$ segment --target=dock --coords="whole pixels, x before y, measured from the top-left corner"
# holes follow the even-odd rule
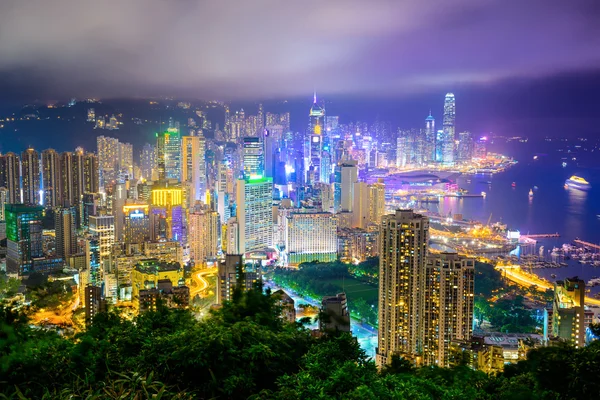
[[[600,245],[594,244],[589,242],[583,241],[579,239],[575,239],[573,242],[578,245],[583,246],[581,247],[586,247],[591,249],[600,250]]]
[[[552,238],[556,238],[560,237],[559,233],[557,232],[558,233],[544,234],[533,234],[521,235],[521,237],[532,239]]]

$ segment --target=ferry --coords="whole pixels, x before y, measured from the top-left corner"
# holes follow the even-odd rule
[[[588,181],[587,181],[583,178],[574,175],[565,181],[565,187],[578,189],[583,190],[587,190],[591,188],[591,186]]]
[[[516,182],[512,182],[511,186],[514,188],[515,186],[516,188]]]
[[[534,196],[533,189],[530,189],[529,194],[529,196],[530,198]]]

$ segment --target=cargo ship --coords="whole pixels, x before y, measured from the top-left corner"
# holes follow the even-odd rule
[[[570,188],[574,188],[582,190],[587,190],[591,188],[591,186],[588,181],[587,181],[583,178],[574,175],[565,181],[565,186]]]

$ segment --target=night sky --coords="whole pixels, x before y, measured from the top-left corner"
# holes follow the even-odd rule
[[[309,99],[315,87],[329,101],[334,112],[352,119],[382,117],[404,127],[418,126],[430,108],[439,119],[445,91],[457,94],[457,128],[506,134],[600,132],[600,3],[596,0],[538,0],[516,1],[482,0],[374,1],[343,0],[315,1],[254,0],[250,1],[131,0],[125,1],[5,0],[0,3],[0,106],[34,100],[64,99],[71,97],[121,97],[168,96],[246,101],[284,98]]]

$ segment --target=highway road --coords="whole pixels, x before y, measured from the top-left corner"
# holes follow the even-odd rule
[[[214,267],[212,268],[206,268],[193,273],[192,276],[192,280],[193,286],[190,293],[191,298],[194,298],[195,296],[200,294],[207,289],[208,289],[210,284],[206,278],[207,276],[216,274],[218,269]]]
[[[497,266],[496,268],[502,272],[504,276],[519,285],[529,287],[534,285],[541,291],[545,291],[548,289],[554,289],[553,283],[543,280],[536,276],[525,272],[519,266],[513,265],[507,266]],[[600,299],[591,298],[586,296],[585,301],[586,305],[600,306]]]

